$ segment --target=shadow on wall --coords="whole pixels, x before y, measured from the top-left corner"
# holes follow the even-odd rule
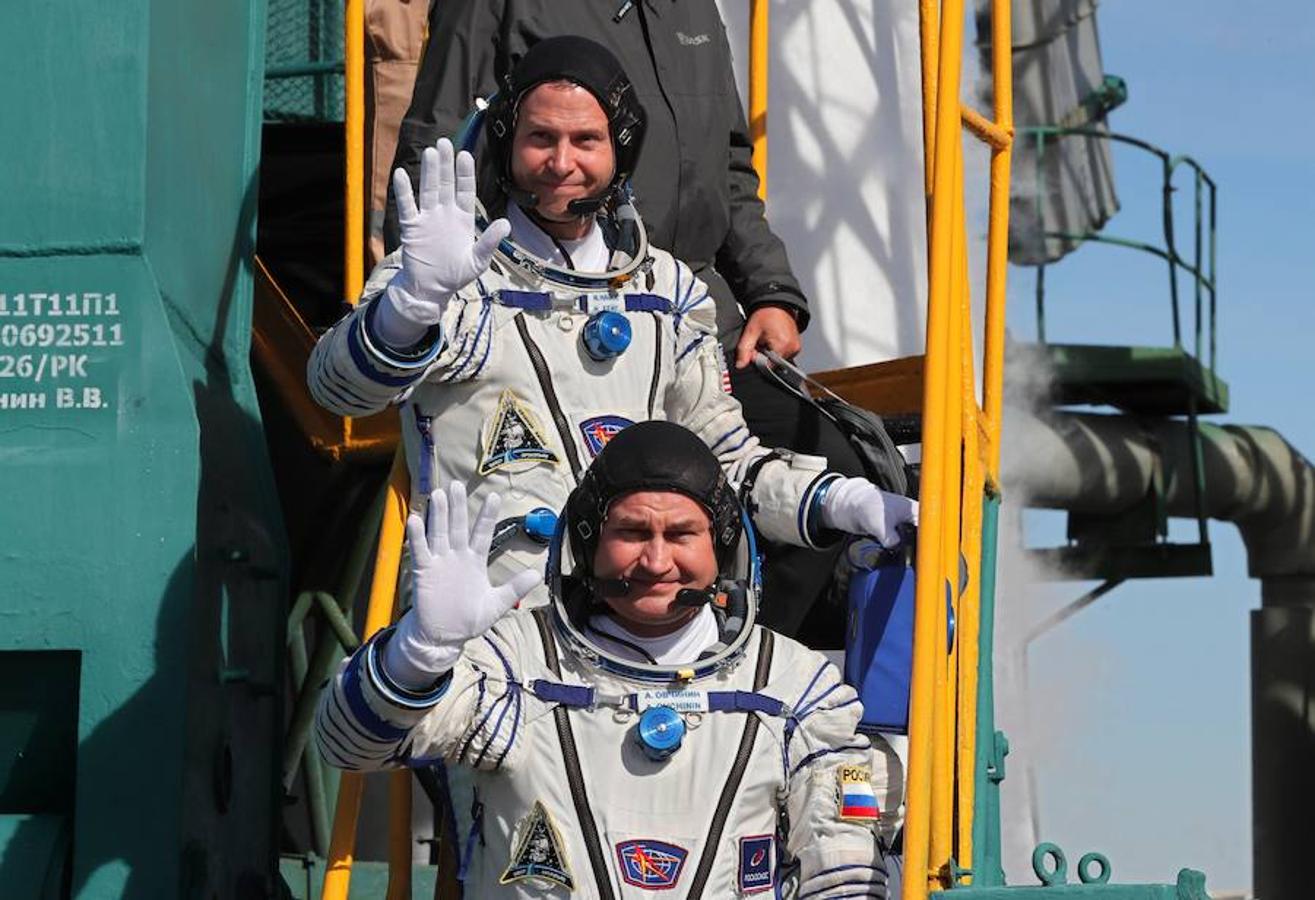
[[[815,370],[868,363],[923,351],[926,256],[917,6],[816,0],[809,3],[772,3],[768,109],[769,220],[786,244],[793,268],[814,307],[814,316],[805,340],[804,365]],[[747,8],[722,3],[745,102],[748,36]]]

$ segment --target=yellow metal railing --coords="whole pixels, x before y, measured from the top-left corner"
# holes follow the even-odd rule
[[[363,634],[364,641],[390,624],[395,615],[397,579],[409,503],[410,479],[403,451],[399,445],[392,466],[379,537]],[[365,775],[355,772],[343,772],[340,781],[321,900],[347,900],[354,857],[356,830]],[[388,900],[407,900],[410,895],[411,860],[410,855],[410,770],[390,773],[389,806],[389,877]]]
[[[344,13],[345,19],[344,66],[345,198],[344,233],[344,300],[355,305],[364,284],[365,240],[366,227],[365,186],[365,0],[346,0]]]
[[[748,119],[749,135],[752,142],[752,160],[759,180],[758,197],[765,202],[767,197],[767,108],[769,48],[768,39],[768,0],[751,0],[750,13],[750,31]]]
[[[998,494],[1009,166],[1012,135],[1009,0],[992,0],[993,118],[989,120],[960,102],[964,12],[962,0],[921,0],[920,41],[923,54],[924,146],[927,167],[929,292],[924,377],[920,531],[906,811],[903,900],[922,900],[931,891],[951,886],[955,867],[971,869],[975,776],[976,713],[983,498],[988,492]],[[965,223],[963,130],[990,146],[991,155],[982,406],[978,406]],[[955,646],[946,654],[946,597],[955,610]]]

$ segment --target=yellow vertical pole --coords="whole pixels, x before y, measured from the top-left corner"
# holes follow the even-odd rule
[[[364,165],[365,117],[364,53],[365,27],[364,0],[346,0],[344,12],[344,121],[345,149],[343,246],[344,260],[344,297],[348,304],[356,305],[364,284],[365,216],[365,169]],[[351,445],[354,420],[347,416],[343,421],[343,442]]]
[[[768,0],[752,0],[750,10],[749,95],[749,132],[752,143],[752,161],[759,179],[758,196],[765,203],[767,196],[767,132],[768,44]]]
[[[365,128],[364,54],[365,26],[364,0],[346,0],[344,13],[345,19],[345,161],[344,278],[344,294],[348,303],[355,304],[364,284],[365,189],[364,160]]]
[[[972,868],[973,854],[972,838],[975,784],[976,704],[979,652],[978,641],[980,622],[980,563],[982,554],[983,456],[979,438],[982,419],[977,400],[973,346],[971,291],[967,276],[967,253],[958,260],[963,274],[960,313],[964,326],[961,332],[961,415],[963,435],[963,466],[961,549],[968,577],[967,585],[959,599],[956,619],[957,685],[956,800],[955,859],[962,868]],[[961,231],[960,242],[966,245],[966,235]]]
[[[990,166],[989,222],[987,264],[983,378],[984,410],[990,442],[987,455],[987,477],[993,488],[998,489],[1002,408],[1009,190],[1013,132],[1012,99],[1011,10],[1010,0],[994,0],[992,7],[992,58],[993,112],[995,124],[1010,137],[1009,146],[993,150]]]
[[[947,336],[945,400],[946,422],[944,477],[944,495],[946,499],[941,526],[942,568],[940,579],[942,588],[941,613],[937,621],[937,644],[943,660],[937,668],[937,708],[934,723],[934,746],[932,792],[932,820],[929,866],[938,873],[953,854],[956,699],[958,654],[952,650],[947,654],[948,635],[945,611],[946,601],[958,613],[961,493],[962,473],[962,401],[961,348],[963,332],[967,326],[961,313],[961,298],[967,288],[965,261],[962,147],[962,132],[957,128],[952,132],[938,135],[937,141],[951,143],[954,148],[952,243],[948,301],[950,325]]]
[[[923,456],[921,485],[921,538],[918,548],[914,654],[910,706],[910,731],[903,900],[922,900],[931,886],[930,859],[933,739],[936,698],[936,668],[944,659],[944,645],[937,647],[937,620],[945,621],[943,548],[940,542],[949,503],[957,506],[957,496],[945,497],[945,479],[949,457],[961,449],[948,430],[946,398],[948,374],[954,365],[949,339],[950,320],[955,314],[951,294],[953,227],[954,193],[956,149],[960,115],[958,100],[963,12],[962,0],[945,0],[940,13],[939,41],[936,48],[935,141],[932,157],[932,185],[929,245],[929,289],[923,411]]]
[[[382,519],[362,639],[367,639],[389,624],[394,614],[397,577],[409,500],[410,480],[403,449],[399,446],[394,458],[389,478],[389,488]],[[321,900],[347,900],[354,854],[355,835],[364,778],[363,773],[345,772],[341,775]]]
[[[928,216],[931,208],[930,198],[933,190],[933,165],[935,145],[935,137],[939,27],[939,0],[919,0],[919,19],[923,112],[924,169],[925,191],[928,198]]]
[[[343,772],[340,778],[328,856],[326,873],[321,895],[322,900],[346,900],[349,889],[352,865],[354,861],[354,847],[356,823],[358,817],[364,784],[363,775],[355,772]]]

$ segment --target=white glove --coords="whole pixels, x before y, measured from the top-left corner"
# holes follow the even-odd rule
[[[446,496],[440,487],[430,495],[427,529],[419,514],[412,512],[406,521],[413,580],[413,607],[401,618],[385,649],[383,663],[387,675],[403,688],[422,691],[454,666],[466,641],[483,634],[542,581],[540,571],[524,569],[498,588],[489,584],[487,558],[501,503],[499,495],[490,493],[480,509],[473,528],[468,528],[467,499],[464,484],[455,480],[449,484]]]
[[[417,208],[410,179],[400,167],[393,174],[393,185],[400,226],[401,269],[387,287],[376,325],[381,337],[393,347],[409,346],[419,339],[431,325],[437,324],[450,297],[487,270],[499,242],[510,234],[510,224],[505,218],[494,221],[477,237],[474,218],[476,191],[475,165],[471,154],[463,149],[454,160],[451,140],[442,137],[435,146],[422,151],[419,200]]]
[[[820,513],[823,526],[852,534],[870,536],[885,547],[895,547],[900,541],[896,528],[905,523],[918,524],[918,502],[907,497],[883,491],[865,478],[840,478],[832,483],[824,498]]]

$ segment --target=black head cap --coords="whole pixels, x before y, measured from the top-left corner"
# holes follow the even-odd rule
[[[603,448],[568,498],[564,516],[577,572],[591,573],[601,525],[611,504],[620,496],[638,491],[676,491],[700,503],[710,514],[714,546],[720,569],[727,570],[740,539],[742,524],[740,504],[716,456],[698,436],[680,425],[663,421],[646,421],[626,427]]]
[[[570,208],[576,215],[596,212],[632,175],[638,159],[646,126],[646,112],[636,97],[633,85],[615,55],[601,44],[575,34],[547,38],[532,46],[506,76],[485,117],[486,140],[496,162],[500,186],[507,195],[523,206],[533,206],[533,196],[516,188],[511,180],[510,157],[517,113],[521,101],[529,90],[542,83],[563,80],[571,81],[590,91],[599,102],[608,119],[616,166],[612,181],[603,195],[573,201]]]

